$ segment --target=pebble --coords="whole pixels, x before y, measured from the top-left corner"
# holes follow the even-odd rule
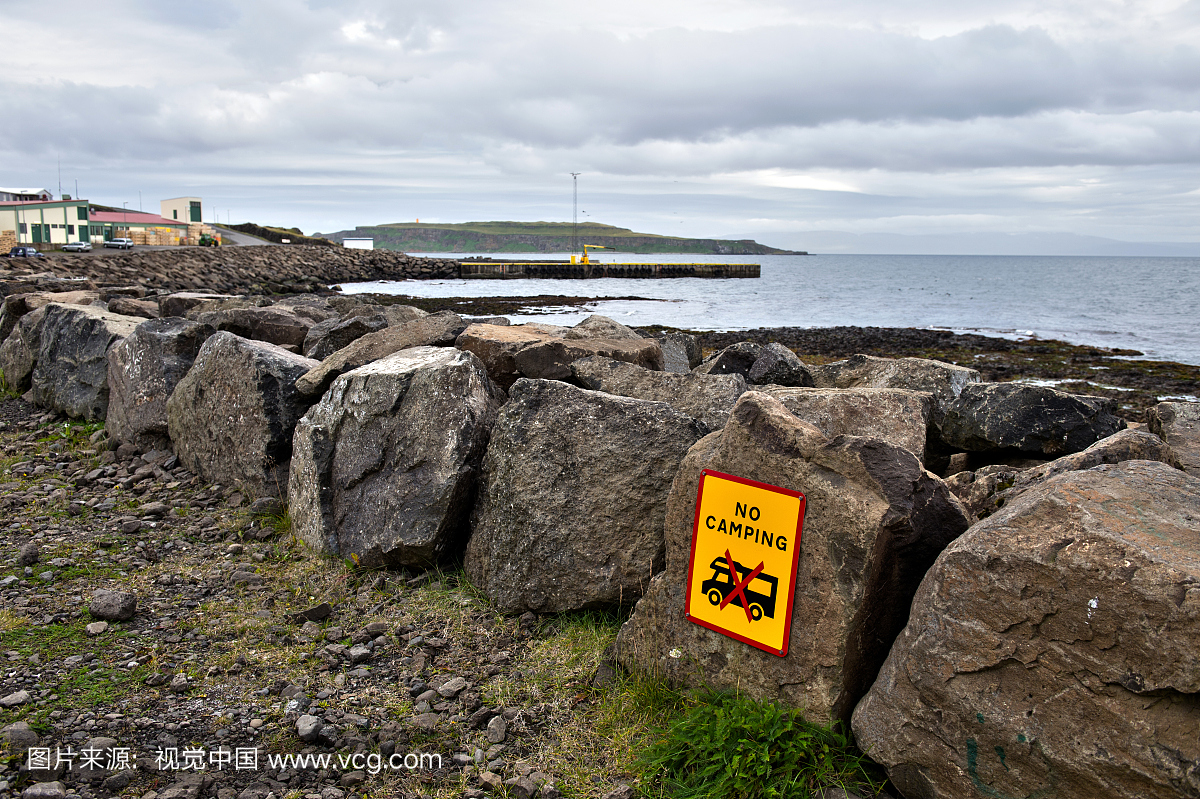
[[[40,557],[40,548],[36,541],[28,541],[20,550],[16,561],[19,566],[31,566],[37,563]]]
[[[0,699],[0,706],[7,708],[15,707],[29,703],[33,699],[27,690],[20,690],[9,694]]]
[[[498,744],[505,741],[507,734],[507,723],[502,716],[495,716],[488,722],[486,730],[486,735],[489,742],[493,744]]]
[[[132,618],[136,610],[137,598],[133,593],[100,589],[94,592],[89,609],[92,616],[100,619],[112,621],[124,621]]]
[[[63,783],[58,781],[35,783],[24,790],[21,794],[21,799],[61,799],[66,796],[66,789]]]
[[[108,621],[97,621],[89,624],[84,627],[88,636],[97,636],[102,634],[108,630],[109,626]]]
[[[443,697],[448,699],[456,697],[460,693],[467,687],[467,681],[460,676],[456,676],[445,683],[437,689],[437,693]]]
[[[324,725],[323,720],[315,716],[306,714],[300,716],[296,722],[296,729],[298,737],[304,742],[309,743],[316,741]]]

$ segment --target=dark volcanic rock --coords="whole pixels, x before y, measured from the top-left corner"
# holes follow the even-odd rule
[[[812,374],[807,366],[796,355],[793,351],[777,343],[770,343],[763,348],[762,352],[750,368],[747,378],[752,384],[770,384],[788,387],[811,387],[815,385]]]
[[[205,341],[190,372],[181,380],[167,402],[169,433],[180,461],[191,471],[212,482],[239,483],[262,495],[282,495],[287,489],[294,426],[311,403],[296,390],[295,381],[318,363],[264,342],[252,341],[221,331]]]
[[[782,388],[767,386],[756,389],[775,398],[800,419],[816,427],[829,438],[848,435],[879,439],[908,450],[924,463],[927,430],[932,414],[932,397],[929,393],[894,389],[861,388],[856,389]]]
[[[304,356],[318,360],[322,360],[366,334],[380,330],[389,326],[389,321],[382,312],[368,315],[362,314],[341,319],[335,318],[318,323],[309,329],[302,348]]]
[[[1200,477],[1200,403],[1182,402],[1161,402],[1149,411],[1148,416],[1150,430],[1169,444],[1179,459],[1181,468],[1194,476]]]
[[[693,419],[661,403],[614,396],[548,380],[522,380],[514,384],[509,402],[502,408],[488,448],[464,568],[474,584],[502,611],[544,613],[631,602],[641,595],[652,572],[661,567],[663,554],[663,519],[667,494],[683,455],[704,429]]]
[[[134,593],[101,589],[94,592],[89,607],[89,611],[93,617],[109,621],[124,621],[132,618],[136,611],[137,597]]]
[[[47,310],[45,305],[20,317],[15,327],[0,347],[0,368],[8,385],[14,390],[22,393],[30,389],[33,370],[40,350],[42,327]]]
[[[1200,573],[1200,481],[1161,462],[1129,461],[1061,475],[1033,488],[959,538],[937,559],[913,601],[911,616],[873,687],[854,712],[852,728],[860,745],[885,767],[898,790],[910,797],[1048,797],[1133,799],[1197,795],[1200,742],[1195,733],[1200,682],[1198,591]]]
[[[573,362],[572,367],[574,380],[584,388],[632,398],[666,403],[677,410],[702,422],[708,431],[723,427],[735,402],[747,389],[745,379],[736,374],[726,375],[679,374],[665,371],[653,371],[621,361],[599,356],[592,356]]]
[[[289,488],[289,506],[297,534],[310,545],[342,558],[353,557],[360,566],[428,566],[462,551],[479,467],[502,398],[475,355],[450,348],[418,347],[401,351],[342,375],[297,425]]]
[[[568,328],[533,323],[521,325],[503,326],[481,323],[473,323],[456,339],[455,346],[473,353],[483,362],[492,380],[507,391],[521,375],[516,363],[516,355],[527,346],[564,337]]]
[[[728,346],[706,359],[692,371],[703,374],[739,374],[749,382],[750,372],[758,358],[764,353],[765,346],[746,341],[742,341]]]
[[[450,346],[466,327],[466,323],[456,313],[445,311],[435,314],[419,317],[410,322],[385,328],[362,336],[343,348],[329,355],[298,381],[298,388],[304,395],[315,396],[323,393],[333,380],[339,375],[404,349],[420,346]]]
[[[639,338],[635,339],[623,338],[618,339],[586,338],[573,340],[553,339],[531,344],[521,349],[514,357],[516,368],[525,377],[539,379],[568,380],[572,377],[572,365],[575,361],[592,356],[600,356],[633,364],[648,370],[662,370],[664,363],[662,351],[656,340]]]
[[[149,321],[139,325],[132,334],[112,347],[108,353],[109,404],[107,413],[106,428],[113,441],[134,444],[141,451],[169,448],[167,401],[177,385],[191,367],[204,343],[215,331],[208,325],[176,317]]]
[[[941,427],[941,438],[948,446],[969,451],[1007,450],[1054,457],[1080,451],[1125,427],[1125,422],[1114,414],[1116,403],[1110,399],[1073,395],[1047,388],[1013,383],[986,384],[975,383],[964,386],[959,397],[947,407]]]
[[[263,341],[273,344],[301,347],[313,322],[287,307],[268,307],[234,308],[200,313],[193,315],[196,321],[209,325],[219,331],[227,331],[247,339]]]
[[[142,319],[117,315],[100,308],[90,306],[48,305],[43,325],[37,363],[34,367],[31,381],[35,404],[63,412],[73,418],[106,419],[109,393],[107,352],[113,344],[131,334]]]
[[[812,722],[846,721],[861,696],[868,690],[894,639],[907,621],[909,601],[926,571],[944,547],[968,527],[966,515],[940,479],[923,470],[913,453],[878,440],[844,435],[830,441],[814,427],[796,418],[778,400],[751,390],[738,401],[724,430],[705,437],[690,450],[671,489],[666,518],[666,570],[655,578],[618,636],[617,655],[626,666],[686,685],[719,687],[801,708]],[[684,609],[698,482],[705,468],[802,492],[808,500],[792,608],[789,654],[783,659],[685,620]]]
[[[1133,460],[1160,461],[1179,469],[1181,463],[1172,448],[1159,437],[1143,430],[1126,429],[1099,441],[1081,452],[1071,454],[1042,465],[1021,470],[1001,465],[988,466],[974,472],[968,471],[953,475],[947,481],[951,488],[973,515],[978,518],[985,518],[1023,492],[1053,477],[1066,472],[1088,469],[1104,464],[1112,464]]]

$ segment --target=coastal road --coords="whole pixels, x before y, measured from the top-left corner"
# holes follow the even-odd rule
[[[219,233],[223,242],[241,246],[248,246],[271,245],[275,243],[250,235],[219,226],[213,226]]]

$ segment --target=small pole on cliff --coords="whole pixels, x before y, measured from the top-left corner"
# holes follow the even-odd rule
[[[572,220],[573,224],[572,233],[571,250],[572,254],[576,253],[578,249],[577,218],[577,177],[582,173],[575,173],[571,173],[573,180],[573,211]]]

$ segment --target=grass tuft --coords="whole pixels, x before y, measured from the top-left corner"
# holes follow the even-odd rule
[[[886,782],[878,767],[857,750],[848,736],[832,729],[805,722],[799,712],[732,694],[706,690],[696,696],[692,705],[672,724],[661,731],[661,738],[646,749],[638,763],[643,775],[643,789],[649,796],[684,798],[735,799],[752,796],[767,799],[807,799],[832,786],[865,795],[876,795]]]

